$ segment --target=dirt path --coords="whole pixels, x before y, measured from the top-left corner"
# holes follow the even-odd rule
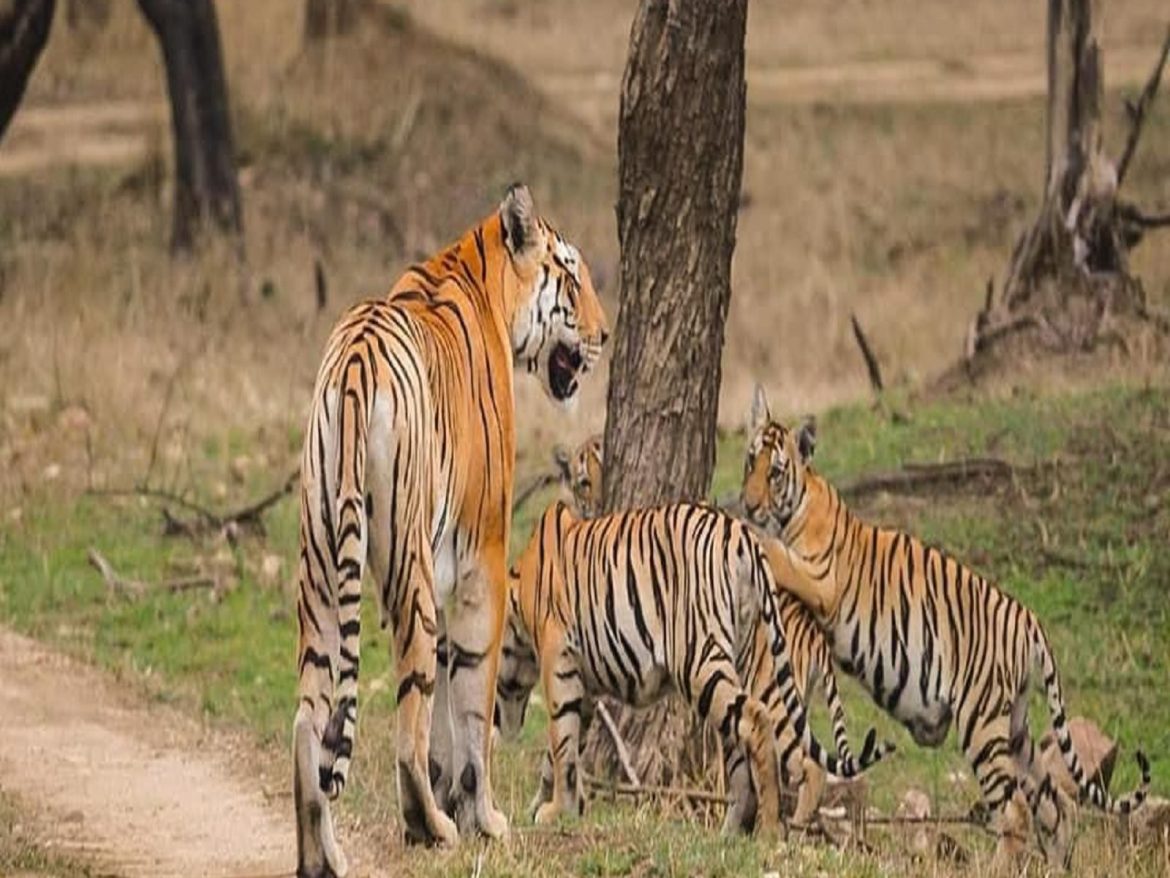
[[[100,871],[129,876],[271,876],[291,874],[295,866],[295,846],[287,797],[265,802],[262,783],[243,757],[231,759],[231,747],[171,710],[133,704],[124,691],[102,673],[57,655],[38,643],[0,627],[0,788],[32,812],[43,842],[98,864]]]

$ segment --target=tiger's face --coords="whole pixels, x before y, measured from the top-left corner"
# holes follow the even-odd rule
[[[509,252],[517,281],[510,333],[514,357],[518,368],[538,376],[548,395],[557,402],[566,403],[575,398],[581,376],[596,366],[609,333],[607,320],[586,265],[575,247],[535,213],[527,187],[513,186],[500,207],[501,227],[505,246]]]
[[[749,521],[775,536],[781,535],[801,505],[805,492],[805,471],[815,449],[815,428],[810,421],[795,431],[771,419],[763,388],[757,385],[753,401],[751,420],[751,437],[747,450],[741,497],[742,504]]]
[[[515,740],[524,724],[532,690],[539,680],[540,672],[538,661],[532,641],[524,627],[519,611],[518,600],[519,578],[517,569],[513,568],[509,573],[509,598],[496,685],[495,725],[505,740]]]
[[[601,514],[602,464],[602,437],[596,434],[580,445],[571,457],[560,448],[555,453],[555,461],[561,470],[561,479],[571,492],[578,515],[583,518],[592,518]]]

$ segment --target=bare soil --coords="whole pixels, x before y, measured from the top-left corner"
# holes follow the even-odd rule
[[[34,641],[0,627],[0,704],[0,787],[30,813],[39,842],[96,864],[100,872],[131,876],[270,876],[291,874],[296,866],[291,803],[263,776],[253,756],[164,707],[135,704],[117,683],[99,672],[56,654]]]

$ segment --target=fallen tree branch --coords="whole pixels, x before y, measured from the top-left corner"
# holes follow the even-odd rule
[[[728,805],[730,801],[727,797],[700,789],[653,785],[638,785],[605,781],[587,776],[584,780],[590,788],[615,795],[652,798],[677,798],[699,803]]]
[[[195,537],[210,531],[221,531],[231,528],[250,528],[257,531],[263,531],[262,514],[293,491],[299,477],[299,468],[289,474],[281,485],[259,499],[235,510],[219,513],[174,492],[146,487],[127,489],[91,489],[85,493],[97,496],[127,496],[147,498],[182,508],[194,516],[195,520],[186,520],[176,517],[165,505],[162,510],[164,522],[164,535]]]
[[[612,740],[621,765],[627,778],[634,787],[641,787],[641,783],[633,766],[629,752],[620,734],[616,724],[603,700],[598,700],[596,704],[595,709],[606,728]]]
[[[852,498],[883,491],[911,491],[916,488],[940,484],[955,483],[982,478],[1010,478],[1017,470],[1013,465],[996,458],[968,458],[956,461],[936,464],[908,463],[900,470],[877,473],[862,477],[841,487],[839,492]]]
[[[1168,27],[1157,62],[1140,95],[1136,104],[1127,102],[1127,109],[1130,119],[1130,131],[1117,165],[1117,188],[1119,189],[1124,179],[1137,145],[1147,112],[1157,92],[1165,63],[1170,52],[1170,27]]]
[[[139,598],[156,587],[149,583],[138,580],[129,579],[121,575],[96,547],[89,547],[87,555],[90,564],[98,570],[110,591],[123,596]],[[219,583],[216,577],[203,574],[196,574],[164,581],[158,584],[157,589],[175,593],[202,588],[217,588]]]
[[[123,596],[138,597],[145,593],[149,588],[147,584],[140,581],[127,579],[118,574],[109,561],[94,547],[90,547],[87,553],[88,562],[98,570],[110,592]]]
[[[880,394],[884,388],[879,364],[855,314],[851,314],[851,321],[853,334],[865,362],[871,386],[874,391]]]

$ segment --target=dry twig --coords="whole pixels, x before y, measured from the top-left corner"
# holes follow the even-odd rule
[[[1130,131],[1117,165],[1117,188],[1119,189],[1125,177],[1136,147],[1144,122],[1147,111],[1157,92],[1165,63],[1170,52],[1170,26],[1168,28],[1157,62],[1136,103],[1127,102],[1127,109],[1130,120]]]
[[[883,383],[879,363],[855,314],[851,314],[851,321],[853,334],[865,362],[871,386],[874,391],[880,394],[883,389]]]
[[[87,554],[90,564],[98,570],[110,591],[116,594],[131,597],[140,597],[154,588],[151,584],[138,580],[129,579],[121,575],[96,547],[90,547]],[[156,588],[174,593],[201,588],[218,588],[218,580],[212,576],[201,574],[196,574],[163,581]]]
[[[627,748],[620,734],[616,724],[604,702],[598,699],[595,709],[606,728],[614,744],[620,763],[627,778],[634,787],[641,787],[640,781],[634,768]]]
[[[138,597],[145,593],[149,588],[147,584],[140,581],[127,579],[118,574],[109,561],[94,547],[90,547],[87,554],[90,564],[98,570],[110,592],[121,596]]]
[[[162,510],[164,522],[164,535],[195,537],[211,531],[247,528],[263,532],[262,514],[292,491],[299,477],[299,469],[291,472],[280,486],[259,499],[240,508],[223,513],[218,513],[175,492],[145,487],[126,489],[92,489],[86,493],[98,496],[130,496],[143,497],[182,508],[194,516],[194,520],[186,520],[176,517],[165,505]]]

